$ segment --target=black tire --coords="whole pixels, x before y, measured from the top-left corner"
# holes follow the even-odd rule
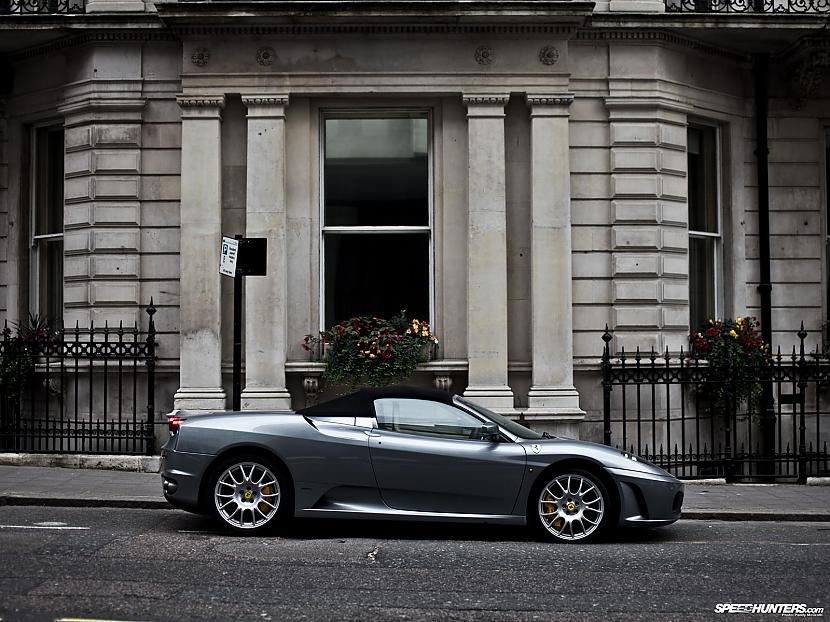
[[[584,469],[566,467],[560,470],[544,474],[534,488],[528,503],[528,524],[534,527],[546,540],[563,543],[582,543],[594,541],[604,535],[614,523],[616,513],[614,501],[602,479],[592,472]]]
[[[285,523],[291,515],[292,496],[288,475],[276,462],[261,455],[250,454],[232,456],[216,465],[207,481],[205,492],[205,505],[213,517],[225,529],[238,535],[261,535]]]

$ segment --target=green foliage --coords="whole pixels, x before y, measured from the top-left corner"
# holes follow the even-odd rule
[[[416,319],[408,320],[403,312],[389,320],[372,316],[359,316],[341,322],[316,335],[305,335],[303,346],[307,351],[323,350],[323,360],[327,365],[323,378],[329,384],[341,385],[349,389],[361,386],[383,386],[398,383],[410,377],[419,363],[428,360],[430,351],[437,346],[438,339],[430,332],[428,322]]]
[[[760,324],[755,317],[740,317],[733,320],[710,320],[696,332],[690,333],[689,338],[692,350],[696,357],[707,362],[711,380],[701,386],[700,390],[704,396],[709,398],[716,404],[722,405],[731,394],[736,406],[746,402],[756,403],[761,393],[762,388],[757,378],[761,369],[770,365],[769,345],[764,343],[758,331]]]

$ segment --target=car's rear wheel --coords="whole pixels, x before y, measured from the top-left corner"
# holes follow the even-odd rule
[[[287,499],[289,490],[287,478],[282,470],[275,463],[260,456],[236,456],[220,463],[214,470],[209,486],[212,497],[210,507],[213,514],[223,526],[234,532],[246,535],[258,534],[269,530],[286,517],[288,509]]]
[[[590,541],[598,537],[607,527],[611,520],[611,499],[607,490],[600,478],[586,470],[570,468],[563,471],[546,476],[537,490],[536,501],[530,510],[533,514],[532,519],[548,538],[560,542]]]

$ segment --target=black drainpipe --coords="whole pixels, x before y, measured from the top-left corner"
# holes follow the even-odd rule
[[[768,136],[768,99],[769,55],[765,53],[754,54],[754,88],[756,132],[756,158],[758,205],[760,272],[760,282],[758,286],[761,306],[761,330],[763,341],[772,348],[771,284],[769,215]],[[761,399],[761,449],[763,456],[769,460],[762,463],[762,474],[774,474],[774,464],[771,460],[774,454],[775,432],[775,422],[773,388],[771,382],[764,382]]]

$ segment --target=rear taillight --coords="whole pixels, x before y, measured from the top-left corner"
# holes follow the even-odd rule
[[[181,425],[186,419],[177,415],[169,415],[168,418],[168,427],[170,435],[173,436],[177,434]]]

